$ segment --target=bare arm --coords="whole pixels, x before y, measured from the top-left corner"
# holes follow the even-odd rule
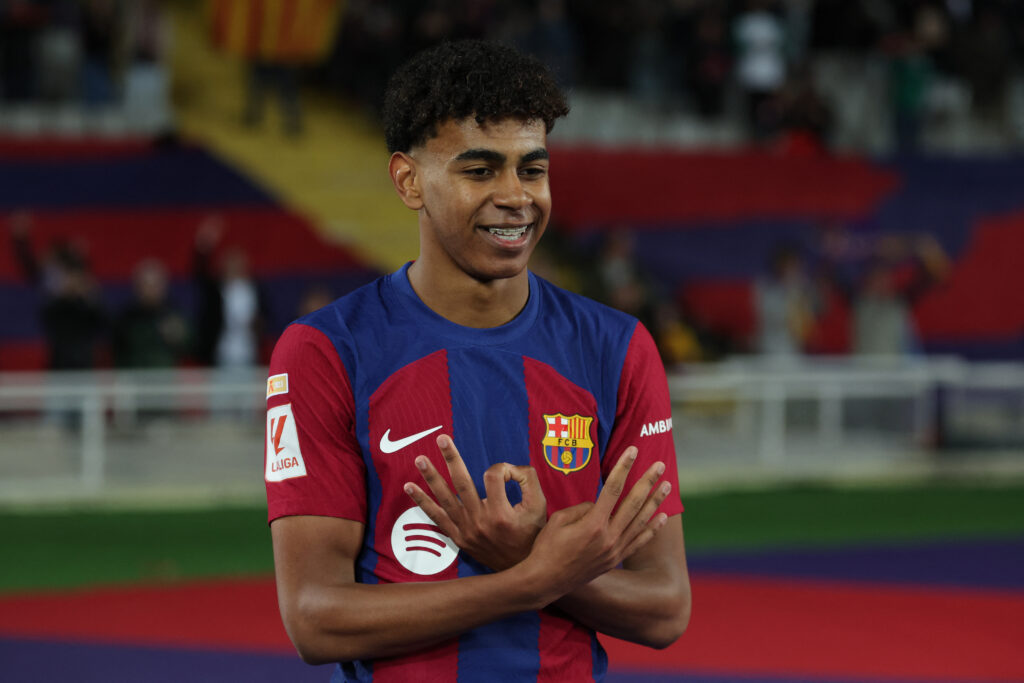
[[[596,631],[618,638],[657,648],[667,647],[681,636],[690,621],[691,593],[685,557],[681,516],[672,516],[649,543],[624,561],[622,568],[612,570],[558,600],[555,606]]]
[[[354,565],[363,540],[364,526],[350,520],[303,516],[277,518],[271,525],[280,608],[285,627],[303,659],[311,663],[390,656],[418,650],[484,624],[518,612],[539,609],[616,566],[652,539],[656,528],[665,522],[663,514],[650,518],[664,497],[660,490],[649,496],[657,477],[643,476],[613,512],[634,459],[623,457],[596,503],[586,503],[554,513],[538,536],[526,559],[501,572],[446,581],[370,585],[354,583]]]
[[[425,457],[418,458],[417,463],[429,488],[438,500],[434,502],[421,488],[410,484],[406,491],[433,521],[467,553],[495,570],[513,566],[528,554],[544,522],[546,503],[533,468],[503,464],[494,465],[483,475],[487,497],[481,500],[457,449],[449,437],[442,435],[437,440],[450,474],[454,491]],[[688,624],[690,612],[690,589],[685,556],[681,519],[673,517],[665,528],[659,530],[652,541],[625,558],[621,568],[614,569],[574,589],[555,603],[557,607],[582,623],[602,633],[654,647],[665,647],[678,639]],[[643,525],[655,511],[656,505],[643,515],[640,508],[644,500],[628,496],[621,505],[636,507],[625,512]],[[503,483],[514,479],[523,491],[523,501],[514,507],[507,500]],[[671,485],[662,481],[657,492],[659,502],[671,493]],[[652,488],[665,468],[656,465],[648,474]]]
[[[328,517],[297,516],[280,518],[271,524],[280,610],[287,632],[304,660],[313,663],[395,655],[422,648],[447,639],[469,629],[516,612],[540,608],[545,596],[522,577],[522,570],[460,579],[451,581],[370,585],[354,582],[354,562],[361,547],[365,526],[358,522]]]

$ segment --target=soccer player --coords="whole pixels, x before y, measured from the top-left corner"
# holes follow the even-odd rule
[[[296,321],[284,332],[273,354],[268,385],[266,480],[280,609],[286,629],[304,661],[339,662],[334,681],[593,681],[602,679],[608,662],[595,631],[660,648],[676,641],[688,623],[690,598],[678,497],[672,491],[677,478],[666,377],[650,335],[634,318],[555,287],[527,271],[527,260],[547,226],[551,206],[546,135],[568,106],[547,70],[538,61],[489,42],[469,41],[441,45],[419,54],[391,79],[384,110],[390,176],[400,200],[418,215],[420,251],[416,261]]]

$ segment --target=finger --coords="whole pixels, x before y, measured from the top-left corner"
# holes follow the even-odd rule
[[[492,506],[503,509],[507,511],[511,511],[511,505],[508,499],[507,492],[505,488],[505,482],[509,480],[508,469],[512,466],[507,463],[497,463],[486,470],[483,477],[488,508]]]
[[[622,539],[623,543],[628,544],[648,526],[656,512],[672,490],[670,482],[661,482],[650,496],[644,501],[640,510],[633,518],[629,526],[624,533]]]
[[[457,533],[458,529],[449,516],[437,503],[418,486],[411,482],[407,482],[403,488],[405,492],[433,523],[438,526],[442,533],[451,538]]]
[[[433,464],[426,456],[421,455],[416,457],[414,463],[438,503],[453,520],[461,519],[462,504],[452,491],[447,482]]]
[[[451,478],[452,484],[462,503],[472,515],[478,511],[481,502],[475,485],[470,474],[451,437],[447,435],[440,435],[436,442],[445,460]]]
[[[519,486],[522,493],[523,506],[531,510],[546,510],[547,503],[536,470],[530,466],[513,466],[508,467],[507,473]]]
[[[631,445],[622,454],[604,483],[602,490],[595,504],[600,514],[610,517],[613,510],[624,490],[629,471],[637,458],[637,449]]]
[[[611,519],[610,527],[613,532],[619,533],[626,529],[640,513],[649,496],[666,469],[662,462],[656,462],[650,466],[646,472],[639,478],[626,495]]]
[[[651,541],[659,530],[664,527],[667,521],[667,515],[660,513],[646,525],[640,534],[629,543],[622,555],[623,560],[628,558]]]

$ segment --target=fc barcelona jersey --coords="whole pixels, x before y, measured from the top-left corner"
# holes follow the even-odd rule
[[[405,481],[422,481],[413,458],[427,454],[440,472],[448,472],[434,438],[450,433],[480,491],[484,471],[494,463],[530,464],[536,470],[550,513],[595,498],[618,458],[630,444],[639,449],[628,486],[656,460],[666,463],[666,481],[678,482],[667,382],[652,338],[637,319],[556,287],[530,273],[528,302],[517,318],[498,328],[477,329],[460,326],[434,313],[418,298],[408,281],[406,266],[291,324],[275,347],[269,377],[265,475],[270,520],[289,515],[326,515],[365,523],[365,536],[355,571],[357,581],[369,584],[453,579],[488,572],[439,531],[403,491]],[[476,628],[451,641],[405,657],[339,663],[333,681],[597,681],[605,675],[606,657],[593,631],[552,610],[522,613]],[[660,509],[671,516],[683,511],[678,496],[670,495]],[[518,502],[518,489],[509,486],[510,502]]]

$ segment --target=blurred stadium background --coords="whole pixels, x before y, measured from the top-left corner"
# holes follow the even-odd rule
[[[0,675],[3,681],[326,681],[327,669],[303,666],[292,652],[277,616],[262,487],[264,365],[278,333],[296,316],[416,257],[415,219],[392,196],[376,113],[387,74],[410,53],[447,37],[493,37],[513,43],[550,63],[571,94],[572,114],[552,134],[554,218],[532,268],[560,284],[637,314],[654,332],[668,369],[695,603],[691,631],[672,648],[656,653],[609,640],[612,681],[973,681],[1024,681],[1024,270],[1024,4],[1007,0],[591,0],[435,0],[415,4],[366,0],[10,0],[0,3],[0,290]]]

